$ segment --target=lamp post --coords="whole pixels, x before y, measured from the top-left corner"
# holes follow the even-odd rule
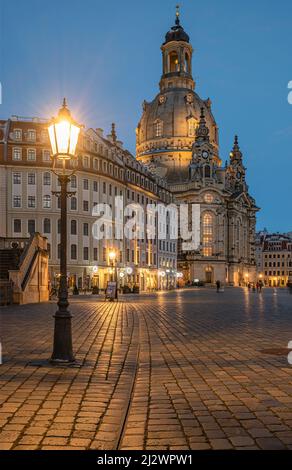
[[[109,259],[111,263],[112,268],[114,275],[114,279],[112,278],[116,283],[116,299],[118,299],[118,290],[117,292],[118,286],[117,268],[116,263],[116,252],[115,250],[111,250],[109,253]]]
[[[69,304],[68,299],[67,276],[67,198],[74,194],[67,191],[67,187],[71,177],[76,170],[67,167],[66,162],[77,162],[76,151],[80,128],[73,120],[64,98],[63,105],[58,114],[57,118],[53,119],[51,124],[48,129],[52,152],[53,167],[52,171],[57,175],[61,190],[53,193],[60,198],[61,214],[61,229],[60,252],[60,279],[58,295],[58,309],[55,314],[54,337],[53,353],[50,361],[55,364],[70,364],[76,362],[73,353],[72,341],[71,320],[72,316],[68,308]]]

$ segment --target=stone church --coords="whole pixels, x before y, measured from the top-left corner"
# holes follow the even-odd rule
[[[228,161],[223,166],[219,150],[219,130],[212,112],[211,99],[202,100],[195,91],[196,85],[192,75],[192,59],[193,49],[188,35],[181,25],[179,12],[177,10],[175,24],[165,36],[165,41],[162,45],[162,75],[159,86],[160,90],[152,102],[143,102],[143,112],[136,131],[136,149],[137,159],[141,161],[153,172],[166,180],[178,203],[201,204],[201,238],[199,248],[195,251],[179,251],[178,267],[184,274],[185,282],[201,281],[212,284],[218,280],[225,284],[234,285],[244,285],[255,280],[256,273],[255,260],[255,232],[257,207],[254,199],[250,196],[245,176],[246,171],[236,135]]]

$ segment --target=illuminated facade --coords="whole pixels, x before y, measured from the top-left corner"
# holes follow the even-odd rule
[[[267,231],[257,234],[256,246],[257,256],[257,278],[262,280],[266,286],[275,287],[286,287],[288,283],[292,284],[292,237],[288,234],[269,234]]]
[[[179,250],[179,269],[184,271],[184,278],[187,283],[196,280],[214,284],[217,280],[234,285],[243,285],[247,276],[252,281],[256,277],[255,254],[255,232],[257,207],[254,199],[250,196],[246,182],[243,159],[236,136],[228,163],[223,167],[219,152],[219,132],[213,113],[210,99],[204,100],[195,92],[196,84],[192,75],[192,59],[193,49],[189,41],[189,37],[180,24],[179,12],[177,12],[175,24],[166,35],[162,48],[162,73],[159,92],[152,102],[143,102],[143,112],[136,131],[136,151],[137,159],[145,164],[152,173],[165,179],[178,202],[189,204],[200,204],[201,208],[200,246],[194,251]]]
[[[169,190],[165,181],[153,175],[127,151],[123,149],[122,143],[118,140],[113,126],[111,134],[105,138],[101,129],[83,130],[79,142],[77,172],[71,179],[68,190],[74,192],[68,201],[68,275],[70,286],[76,285],[80,288],[89,289],[94,286],[104,289],[107,282],[117,273],[120,286],[139,287],[141,291],[148,291],[159,288],[170,288],[176,286],[177,241],[170,239],[168,229],[164,242],[155,239],[124,240],[95,240],[92,236],[92,227],[97,217],[92,214],[92,210],[95,205],[101,203],[109,204],[115,217],[115,196],[123,196],[123,208],[129,204],[139,204],[145,208],[145,218],[147,204],[163,203],[168,204],[173,201],[173,195]],[[47,130],[48,122],[35,119],[12,118],[0,121],[0,237],[25,237],[35,232],[41,233],[48,239],[50,280],[52,284],[57,284],[59,273],[60,239],[60,210],[58,198],[52,193],[59,190],[57,178],[51,171],[50,147]],[[109,257],[110,250],[115,250],[116,256],[114,267]]]

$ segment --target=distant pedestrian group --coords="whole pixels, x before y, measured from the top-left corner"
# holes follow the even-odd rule
[[[262,281],[258,281],[255,283],[248,283],[248,285],[247,286],[250,291],[251,288],[253,292],[258,292],[258,293],[262,291],[263,284]]]

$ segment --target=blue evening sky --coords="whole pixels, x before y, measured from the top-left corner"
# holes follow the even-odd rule
[[[151,100],[157,92],[161,71],[161,57],[160,46],[167,31],[174,22],[175,0],[105,0],[0,0],[0,80],[2,84],[3,100],[0,110],[0,118],[6,118],[11,115],[49,117],[55,114],[63,96],[67,96],[73,115],[87,126],[102,127],[108,133],[111,122],[116,122],[119,137],[131,152],[135,150],[135,129],[141,114],[141,104],[144,99]],[[221,159],[225,161],[232,146],[234,133],[238,133],[247,169],[247,178],[251,193],[262,209],[258,216],[258,229],[266,227],[271,231],[292,231],[291,201],[292,147],[292,106],[287,103],[288,83],[292,78],[292,0],[207,0],[203,1],[185,0],[181,3],[181,23],[190,36],[195,52],[193,59],[193,70],[197,85],[196,90],[202,98],[210,97],[213,103],[213,111],[220,129]]]

